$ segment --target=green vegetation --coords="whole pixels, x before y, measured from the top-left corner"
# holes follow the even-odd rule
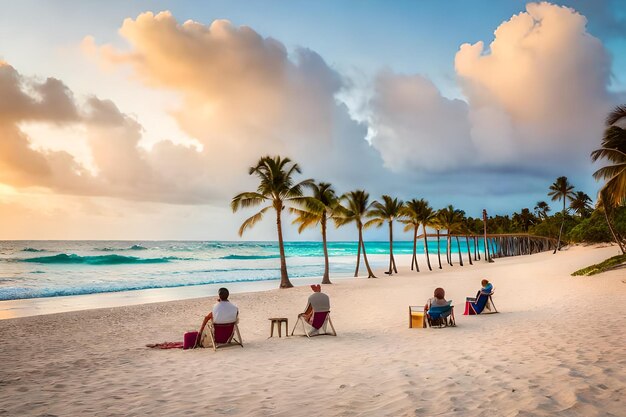
[[[573,276],[589,276],[593,275],[613,269],[622,265],[626,264],[626,255],[622,254],[610,258],[600,263],[586,267],[577,271],[571,274]]]

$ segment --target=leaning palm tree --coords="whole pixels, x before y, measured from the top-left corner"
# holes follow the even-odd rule
[[[363,190],[356,190],[344,194],[340,198],[340,202],[344,202],[345,206],[340,204],[336,208],[336,214],[333,219],[337,227],[339,227],[353,222],[356,224],[358,232],[358,240],[357,261],[354,277],[358,276],[361,248],[363,251],[363,256],[368,273],[368,278],[376,278],[370,267],[366,254],[363,238],[363,222],[370,207],[369,202],[369,193]]]
[[[615,229],[612,223],[611,218],[611,214],[613,210],[611,204],[606,204],[605,200],[610,202],[609,191],[602,189],[599,193],[598,201],[596,206],[598,210],[604,213],[607,225],[611,233],[613,238],[618,245],[623,254],[626,254],[626,242],[623,241],[623,239]]]
[[[548,213],[551,210],[548,204],[544,201],[539,201],[535,207],[534,208],[535,215],[539,218],[543,220],[544,220],[548,217]]]
[[[614,207],[626,204],[626,130],[616,124],[626,119],[626,104],[615,108],[609,115],[606,120],[607,129],[605,131],[602,140],[602,147],[592,152],[591,157],[592,161],[595,162],[600,159],[606,159],[610,164],[597,170],[593,175],[596,180],[602,179],[606,181],[602,188],[605,198],[604,205]]]
[[[389,268],[386,273],[391,276],[394,272],[397,273],[397,269],[394,256],[393,255],[393,220],[401,216],[401,209],[404,203],[397,198],[393,198],[388,195],[382,195],[383,203],[376,201],[372,202],[371,208],[367,214],[367,217],[372,219],[364,224],[365,229],[374,226],[380,227],[387,221],[389,228],[389,250],[390,254],[389,261]]]
[[[573,196],[570,204],[570,208],[581,217],[585,217],[589,215],[592,211],[591,198],[585,193],[581,191],[576,191]]]
[[[401,213],[404,219],[398,220],[405,224],[404,232],[406,232],[413,229],[413,254],[411,266],[412,271],[414,264],[418,273],[419,269],[416,252],[417,246],[417,236],[419,227],[421,224],[423,228],[424,248],[428,267],[432,272],[432,269],[429,258],[427,235],[426,227],[430,225],[434,217],[434,212],[427,201],[423,199],[418,200],[412,199],[413,200],[407,201],[401,209]]]
[[[461,230],[463,224],[464,212],[453,207],[451,204],[439,211],[437,216],[441,227],[447,229],[447,254],[448,262],[452,267],[451,234]],[[459,255],[459,260],[461,267],[463,265],[458,237],[456,237],[457,247]]]
[[[269,209],[274,208],[276,215],[276,219],[281,270],[281,277],[280,288],[288,288],[293,286],[288,277],[282,230],[281,214],[288,203],[298,203],[303,201],[303,187],[308,186],[313,183],[313,179],[307,179],[294,184],[293,174],[301,172],[300,167],[287,158],[265,156],[260,159],[255,166],[249,168],[249,175],[256,175],[261,180],[256,192],[246,192],[236,195],[231,202],[231,207],[234,213],[241,208],[255,207],[265,203],[271,203],[254,215],[244,221],[239,230],[239,235],[242,236],[245,230],[253,227],[258,221],[262,220],[263,216]]]
[[[553,253],[556,254],[557,250],[560,250],[560,245],[563,227],[564,226],[566,211],[566,202],[569,198],[570,202],[573,197],[573,192],[574,186],[569,183],[567,177],[562,176],[557,178],[555,182],[549,187],[550,192],[548,194],[552,199],[552,201],[563,200],[562,221],[558,237],[557,244]]]
[[[321,226],[321,231],[325,264],[322,284],[331,284],[329,277],[329,260],[327,244],[327,223],[328,219],[332,218],[338,199],[332,185],[324,182],[316,184],[310,184],[309,187],[312,191],[312,196],[303,203],[302,207],[296,208],[291,208],[290,211],[297,216],[291,224],[299,224],[298,233],[309,227]]]

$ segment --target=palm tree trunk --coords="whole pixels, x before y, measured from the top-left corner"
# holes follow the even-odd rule
[[[467,248],[468,258],[470,265],[473,265],[471,252],[469,240],[469,238],[466,234],[465,239],[466,237],[466,244]]]
[[[369,263],[367,259],[365,247],[364,242],[361,238],[361,240],[363,252],[364,261],[368,272],[368,278],[377,278],[372,271],[370,267]]]
[[[562,217],[562,221],[559,232],[557,243],[557,245],[553,253],[554,255],[559,249],[560,251],[560,246],[562,231],[564,226],[565,216],[565,206],[566,196],[563,196],[563,206]]]
[[[451,238],[450,231],[448,228],[447,232],[448,236],[447,237],[447,242],[446,253],[448,262],[450,266],[453,266],[452,260],[451,249]]]
[[[441,230],[437,229],[437,248],[439,265],[439,269],[442,269],[442,266],[440,252],[440,231]]]
[[[388,222],[389,228],[389,265],[387,273],[390,277],[393,273],[393,239],[392,222],[390,221]]]
[[[620,238],[617,236],[615,231],[611,223],[606,207],[604,209],[605,217],[609,229],[614,239],[618,245],[623,254],[626,254],[626,251],[622,243]]]
[[[288,277],[285,252],[284,249],[284,245],[282,233],[281,216],[282,207],[276,208],[277,216],[277,226],[279,249],[280,255],[281,273],[281,277],[280,288],[290,288],[294,286],[290,281]]]
[[[414,268],[415,263],[416,259],[416,250],[417,232],[418,226],[415,226],[414,228],[413,247],[413,251],[411,263],[411,270],[415,269]],[[418,271],[419,273],[419,269],[418,267]]]
[[[424,237],[424,248],[426,256],[428,268],[429,268],[429,271],[433,271],[432,270],[429,258],[428,245],[425,225],[423,225]]]
[[[329,278],[329,259],[328,255],[326,229],[327,224],[326,213],[322,213],[321,224],[323,244],[324,255],[325,261],[324,276],[323,274],[322,284],[332,284]]]
[[[460,245],[458,237],[459,236],[455,236],[455,240],[456,238],[458,252],[460,265],[463,266],[462,255],[460,247]]]
[[[359,268],[360,264],[360,257],[362,242],[362,233],[361,226],[357,224],[358,232],[358,242],[357,259],[355,272],[354,277],[358,277]]]
[[[414,263],[417,271],[417,272],[421,272],[419,270],[419,266],[417,260],[416,247],[417,249],[417,237],[419,225],[418,223],[414,228],[413,250],[413,257],[411,266],[411,270],[413,270],[413,265]]]
[[[393,254],[393,221],[389,221],[390,235],[390,274],[388,275],[391,275],[392,268],[394,273],[397,273],[397,269],[394,255]]]

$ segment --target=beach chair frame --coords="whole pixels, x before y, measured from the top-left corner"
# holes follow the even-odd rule
[[[316,336],[326,335],[333,336],[337,336],[337,334],[331,319],[329,310],[323,323],[318,330],[316,329],[304,320],[303,315],[299,315],[297,320],[291,332],[292,337],[300,322],[302,328],[303,334],[309,338]],[[327,325],[331,325],[332,333],[329,333],[327,329]],[[307,325],[311,329],[307,332]],[[314,334],[312,333],[316,330],[319,331]],[[319,332],[323,329],[323,333]],[[322,311],[317,313],[323,313]]]
[[[207,325],[208,331],[208,335],[210,338],[214,352],[215,351],[220,348],[231,346],[240,345],[243,349],[243,345],[237,322],[232,323],[210,323]],[[215,337],[215,327],[225,327],[227,326],[233,326],[231,335],[226,343],[217,343]],[[199,341],[201,341],[201,335],[199,335]]]
[[[454,306],[450,304],[450,314],[444,317],[434,318],[431,317],[428,311],[425,312],[425,316],[426,322],[430,328],[456,327],[456,323],[454,313]]]

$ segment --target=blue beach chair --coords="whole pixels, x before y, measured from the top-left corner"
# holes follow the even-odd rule
[[[443,306],[431,306],[429,310],[426,313],[426,317],[429,327],[455,327],[456,325],[454,315],[454,306],[452,305],[452,301],[448,301],[448,304]]]
[[[469,315],[488,314],[484,312],[486,308],[490,313],[498,313],[492,298],[495,290],[488,293],[480,292],[477,298],[471,297],[466,298],[466,304],[465,308],[464,315]]]

